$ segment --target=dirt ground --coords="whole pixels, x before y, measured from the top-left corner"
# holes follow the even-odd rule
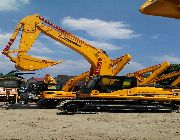
[[[54,109],[37,109],[33,108],[19,109],[8,109],[2,105],[0,108],[0,140],[20,140],[18,139],[27,140],[57,140],[61,139],[76,140],[84,140],[88,139],[93,140],[117,140],[162,140],[180,140],[180,113],[108,113],[88,114],[62,115],[57,115],[58,110]]]

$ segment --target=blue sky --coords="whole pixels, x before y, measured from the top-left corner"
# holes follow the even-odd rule
[[[149,16],[141,14],[138,10],[140,6],[146,0],[1,0],[0,7],[0,45],[2,50],[7,43],[17,23],[24,17],[28,15],[37,13],[46,18],[55,24],[72,33],[77,36],[82,38],[96,47],[103,48],[111,58],[115,58],[127,53],[131,54],[132,60],[120,74],[123,74],[147,67],[153,65],[161,63],[164,61],[169,61],[172,63],[180,63],[180,58],[179,54],[180,50],[179,44],[180,24],[180,20],[160,17]],[[36,75],[41,77],[45,74],[48,73],[54,76],[61,74],[76,75],[88,70],[90,66],[83,57],[55,41],[42,35],[39,38],[30,52],[31,55],[43,58],[47,58],[55,60],[64,60],[64,62],[58,65],[48,68],[42,70],[36,71]],[[9,61],[4,55],[0,55],[0,72],[7,72],[14,69],[14,64]],[[12,46],[14,47],[18,47],[18,41]]]

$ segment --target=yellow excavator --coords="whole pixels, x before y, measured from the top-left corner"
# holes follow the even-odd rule
[[[146,110],[154,110],[152,111],[161,110],[173,110],[178,108],[177,105],[180,100],[180,89],[168,89],[152,87],[138,87],[137,81],[136,77],[119,76],[115,76],[119,71],[121,69],[120,66],[124,65],[119,58],[115,60],[111,60],[103,51],[92,46],[64,30],[38,15],[32,15],[23,19],[20,23],[17,29],[20,30],[23,27],[22,33],[21,44],[19,50],[10,51],[10,46],[15,38],[13,35],[9,43],[4,50],[3,53],[16,63],[16,67],[22,70],[34,70],[47,67],[59,63],[52,61],[42,60],[28,56],[27,53],[31,47],[35,40],[39,34],[41,32],[50,37],[81,54],[91,65],[91,70],[89,73],[90,77],[88,81],[84,87],[76,93],[76,95],[68,99],[66,95],[63,101],[59,103],[59,109],[69,112],[74,113],[78,111],[90,110],[101,111],[111,110],[110,111],[125,109]],[[17,57],[14,57],[9,54],[17,52]],[[52,94],[52,91],[49,91],[49,94]],[[58,95],[62,97],[62,93]],[[16,29],[15,34],[17,34],[17,30]],[[37,67],[36,64],[40,64]]]
[[[91,65],[90,71],[83,73],[67,82],[61,92],[60,90],[56,91],[52,89],[52,82],[51,85],[46,84],[53,78],[49,75],[45,76],[45,80],[46,86],[43,88],[41,96],[41,101],[46,102],[46,104],[52,104],[51,101],[56,101],[69,98],[74,98],[75,96],[74,92],[72,92],[72,88],[75,86],[78,81],[86,77],[98,75],[117,75],[131,59],[131,57],[128,53],[112,61],[107,54],[103,50],[96,48],[77,37],[66,31],[54,24],[39,15],[35,14],[26,17],[21,20],[16,29],[5,49],[3,50],[3,54],[10,58],[10,60],[16,64],[16,68],[22,70],[28,70],[28,71],[41,69],[50,66],[60,63],[61,61],[57,62],[50,60],[44,60],[32,57],[27,54],[30,49],[40,33],[42,33],[51,38],[68,47],[83,56]],[[21,29],[22,31],[20,44],[18,50],[10,50],[10,47],[16,38],[16,37]],[[16,57],[13,56],[14,53],[18,53]]]
[[[167,17],[171,18],[180,19],[180,0],[148,0],[139,8],[141,9],[139,9],[141,13],[154,16],[158,16]],[[180,83],[179,80],[180,82],[180,77],[178,77],[172,84],[172,86],[176,86]],[[168,78],[171,75],[176,74],[175,73],[167,75]],[[161,80],[161,79],[162,78],[158,79]],[[166,77],[165,75],[164,77]]]
[[[147,72],[153,71],[153,73],[157,75],[160,74],[160,71],[164,71],[170,65],[168,62],[164,62],[164,63],[157,65],[144,69],[133,75],[125,76],[106,76],[108,75],[100,76],[96,76],[90,79],[90,81],[86,83],[85,88],[84,86],[77,95],[75,92],[70,92],[70,87],[74,87],[74,84],[82,78],[80,77],[86,74],[84,73],[69,80],[66,84],[61,91],[55,91],[54,94],[48,94],[52,92],[56,83],[54,79],[49,75],[45,75],[45,83],[51,83],[49,86],[50,91],[47,90],[42,93],[41,97],[43,101],[37,103],[40,105],[47,108],[52,107],[54,108],[59,102],[60,104],[58,108],[71,113],[77,109],[77,111],[105,111],[109,110],[113,111],[122,110],[139,110],[143,111],[147,109],[152,111],[171,111],[178,108],[177,104],[178,104],[180,100],[179,96],[180,90],[176,88],[172,89],[157,88],[156,86],[150,87],[146,82],[144,85],[137,83],[139,78],[138,74],[141,74]],[[152,78],[151,84],[152,81],[157,81],[165,79],[170,77],[180,75],[179,70],[178,73],[174,72],[169,75],[162,76],[158,78],[154,76],[154,78],[148,76]],[[180,82],[179,80],[174,80],[174,87],[178,85]],[[71,105],[66,108],[65,106],[70,103],[74,103]],[[86,93],[91,91],[90,96]],[[76,108],[78,103],[78,108],[75,109]],[[79,108],[80,105],[83,108]],[[68,92],[63,92],[63,90],[66,91]],[[63,94],[64,96],[64,101],[63,98]],[[78,97],[78,100],[75,99]],[[66,95],[64,94],[69,93]]]
[[[85,112],[94,111],[96,112],[101,111],[123,111],[127,110],[140,111],[168,111],[177,110],[180,102],[180,89],[169,89],[153,87],[144,86],[138,87],[137,83],[137,79],[135,77],[119,76],[108,76],[98,76],[91,78],[83,88],[77,93],[76,98],[69,100],[62,101],[57,107],[58,109],[67,113]]]
[[[160,16],[173,18],[180,19],[180,0],[148,0],[140,7],[140,11],[144,14],[156,16]]]
[[[66,100],[60,103],[57,108],[62,111],[69,113],[83,112],[96,111],[94,112],[101,111],[131,111],[129,110],[138,111],[170,111],[179,109],[178,105],[180,102],[180,89],[176,86],[180,84],[180,79],[179,77],[172,83],[172,87],[154,86],[150,86],[151,83],[155,83],[172,77],[180,75],[180,71],[179,70],[171,72],[167,74],[161,74],[165,71],[170,67],[170,62],[164,62],[161,64],[156,65],[145,69],[137,71],[133,73],[130,73],[125,76],[99,76],[91,78],[81,90],[77,93],[77,97],[72,100]],[[144,76],[144,74],[150,73],[148,72],[152,73],[148,76]]]
[[[38,106],[48,108],[52,108],[56,107],[57,104],[63,100],[68,99],[72,99],[76,97],[76,92],[80,89],[75,87],[77,87],[76,84],[80,81],[84,79],[86,79],[86,82],[90,77],[90,73],[92,73],[88,71],[86,72],[85,72],[68,80],[62,88],[62,90],[56,82],[54,78],[47,74],[46,76],[45,74],[44,83],[45,83],[41,89],[41,93],[39,97],[38,104]],[[118,70],[121,71],[123,67],[129,62],[129,55],[126,55],[119,58],[121,60],[119,60],[123,65],[125,65]],[[115,62],[114,64],[116,64]],[[101,75],[100,73],[99,75]],[[94,74],[93,76],[95,76]]]
[[[58,108],[60,110],[71,113],[93,110],[94,111],[101,111],[112,110],[110,111],[119,110],[127,110],[125,109],[134,110],[155,110],[153,111],[162,110],[170,110],[177,109],[175,105],[180,103],[180,89],[168,89],[152,87],[138,87],[137,78],[130,77],[124,76],[125,77],[115,76],[108,76],[104,77],[100,76],[90,80],[87,84],[78,94],[78,101],[77,99],[66,101],[61,102]],[[180,0],[149,0],[139,9],[142,13],[160,16],[175,18],[180,19]],[[156,74],[156,72],[142,82],[141,84],[151,81]],[[180,80],[179,76],[173,83],[172,85],[177,85]],[[167,75],[163,77],[164,79]]]
[[[179,79],[178,81],[178,76],[180,76],[180,71],[178,70],[176,70],[172,72],[165,74],[162,73],[164,72],[171,66],[169,62],[164,62],[161,64],[155,65],[141,70],[135,71],[136,72],[126,74],[126,76],[131,77],[136,77],[138,81],[138,85],[140,86],[141,85],[153,85],[153,84],[155,85],[161,81],[175,77],[177,77],[173,83],[171,83],[171,87],[172,86],[175,87],[177,87],[179,83],[178,84]],[[169,87],[170,85],[166,85]]]

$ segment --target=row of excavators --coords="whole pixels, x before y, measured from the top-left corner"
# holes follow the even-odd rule
[[[72,78],[60,89],[59,86],[53,77],[47,74],[44,79],[44,84],[41,85],[40,92],[37,103],[39,106],[47,108],[51,107],[52,108],[56,107],[61,110],[68,113],[73,113],[87,111],[112,111],[127,110],[150,111],[171,111],[179,109],[180,97],[180,64],[171,64],[167,62],[149,67],[138,71],[121,76],[117,76],[128,63],[131,59],[130,54],[126,54],[116,59],[112,59],[107,55],[105,51],[95,47],[63,29],[37,14],[24,17],[18,24],[10,40],[2,52],[5,55],[14,63],[16,68],[22,71],[32,71],[41,69],[64,62],[62,60],[57,62],[52,60],[41,59],[30,56],[28,53],[31,48],[40,34],[42,33],[76,52],[85,58],[89,62],[91,66],[88,71]],[[140,9],[141,12],[147,14],[164,16],[168,16],[172,18],[180,18],[180,0],[148,0]],[[10,50],[13,43],[21,31],[21,36],[19,48],[16,50]],[[77,87],[77,83],[83,79],[87,80],[86,81],[83,87]]]

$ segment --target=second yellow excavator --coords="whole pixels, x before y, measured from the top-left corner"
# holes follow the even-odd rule
[[[168,62],[164,62],[161,64],[156,65],[140,70],[137,71],[132,73],[126,74],[126,76],[131,77],[135,76],[138,80],[138,85],[143,85],[152,83],[152,82],[154,79],[155,78],[170,66],[170,63]],[[146,75],[148,74],[149,76]]]
[[[141,13],[149,15],[157,16],[168,17],[178,19],[180,19],[180,0],[147,0],[140,8]],[[154,79],[157,81],[158,80],[162,81],[160,80],[162,80],[166,77],[172,77],[172,76],[177,74],[179,72],[175,72],[171,73],[167,74],[169,75],[165,75],[161,78]],[[180,84],[180,77],[179,77],[175,80],[174,81],[171,85],[174,86],[176,86]]]
[[[120,58],[113,60],[110,59],[105,52],[90,45],[78,38],[64,30],[38,15],[32,15],[25,18],[19,24],[21,28],[18,28],[19,31],[22,27],[23,28],[22,32],[20,49],[16,51],[10,51],[10,46],[15,38],[14,39],[14,34],[10,41],[6,48],[4,49],[3,54],[9,57],[12,61],[16,63],[17,68],[24,70],[34,70],[47,67],[47,66],[59,63],[60,62],[55,62],[37,59],[37,58],[28,57],[27,53],[38,36],[40,32],[41,32],[59,42],[72,49],[83,56],[91,65],[91,70],[89,73],[89,79],[85,86],[74,96],[69,98],[65,95],[64,101],[60,103],[59,107],[68,112],[75,112],[84,110],[107,110],[105,109],[112,110],[117,110],[122,108],[127,109],[135,108],[136,109],[155,110],[164,109],[171,110],[176,109],[176,102],[179,103],[180,99],[180,89],[168,89],[152,87],[138,87],[137,83],[137,79],[135,77],[119,76],[115,76],[125,65]],[[17,52],[17,57],[13,57],[9,54]],[[53,94],[53,90],[51,85],[51,89],[46,94]],[[66,92],[62,91],[59,95],[61,98]],[[16,30],[15,34],[16,36],[17,32]],[[37,67],[36,64],[40,64]],[[66,94],[70,95],[69,93]]]
[[[168,82],[166,86],[168,86],[172,85],[173,87],[177,87],[179,83],[178,84],[178,76],[180,76],[180,72],[179,67],[177,64],[177,69],[170,68],[174,66],[172,65],[168,62],[164,62],[161,64],[156,65],[140,70],[139,70],[135,72],[126,74],[126,76],[130,77],[134,77],[133,76],[137,78],[138,79],[138,83],[139,87],[141,85],[153,85],[153,84],[155,85],[159,83],[161,83],[161,81],[169,79],[175,77],[177,77],[174,81],[175,82],[169,83]],[[168,72],[167,74],[166,70],[169,69],[167,70],[171,72]],[[168,70],[171,69],[172,69],[172,70]]]

